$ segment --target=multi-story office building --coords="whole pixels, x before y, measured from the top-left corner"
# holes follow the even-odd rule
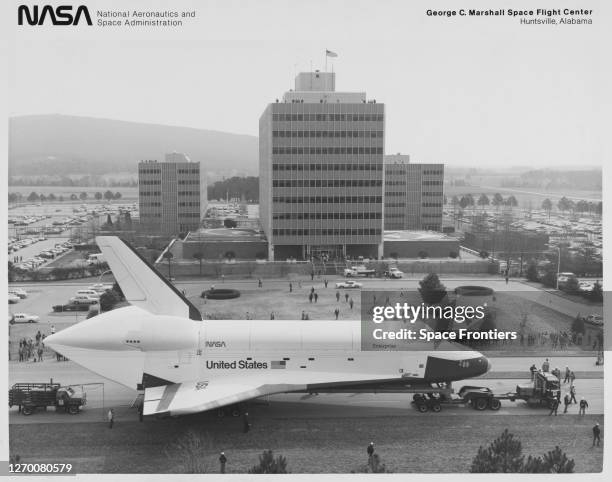
[[[385,230],[425,230],[442,231],[442,225],[444,164],[418,164],[410,163],[409,156],[398,154],[385,156],[385,201],[384,226]]]
[[[316,72],[299,73],[295,81],[295,90],[285,93],[282,100],[268,105],[260,119],[259,137],[260,147],[260,220],[269,243],[269,259],[323,257],[336,258],[361,256],[382,257],[383,201],[384,105],[366,99],[365,93],[335,92],[335,74]]]
[[[189,158],[183,154],[174,152],[166,155],[165,162],[149,161],[141,161],[138,167],[140,224],[142,229],[147,232],[166,235],[173,235],[199,229],[200,220],[205,216],[207,202],[207,189],[205,173],[198,162],[191,162]]]

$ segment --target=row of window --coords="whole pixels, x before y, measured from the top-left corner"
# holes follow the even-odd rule
[[[200,217],[200,213],[198,212],[194,212],[196,213],[179,213],[179,217],[184,218],[190,218],[188,217],[194,218],[198,218]]]
[[[422,216],[420,217],[427,218],[441,218],[443,214],[439,213],[424,213],[420,215]]]
[[[406,181],[390,181],[390,180],[385,182],[385,185],[389,185],[387,186],[394,185],[404,186],[406,185]]]
[[[346,121],[359,122],[363,121],[367,122],[372,121],[382,122],[384,119],[384,114],[328,114],[322,113],[314,114],[310,113],[298,114],[275,113],[272,117],[273,121],[296,122],[304,121],[309,122],[334,121],[339,122]]]
[[[201,192],[197,191],[178,191],[178,195],[181,196],[199,196]]]
[[[443,182],[440,180],[424,180],[423,182],[422,180],[422,185],[425,185],[430,186],[435,185],[440,186],[438,185],[443,185]]]
[[[155,169],[147,168],[140,168],[139,170],[139,174],[160,174],[161,172],[160,168],[153,168]]]
[[[199,179],[187,179],[185,180],[178,180],[178,184],[181,185],[199,185],[200,182]]]
[[[344,163],[322,164],[307,163],[305,164],[291,164],[273,163],[272,167],[273,171],[382,171],[382,164],[348,164]]]
[[[371,131],[333,131],[311,130],[275,130],[271,132],[273,137],[286,138],[383,138],[383,130]]]
[[[161,196],[161,191],[144,191],[139,193],[140,196],[145,196],[143,197],[152,196]]]
[[[142,185],[159,185],[161,184],[161,180],[139,180],[139,184]]]
[[[420,205],[423,207],[442,207],[442,203],[429,202],[425,202]]]
[[[280,213],[272,215],[274,220],[293,220],[324,219],[322,220],[329,219],[382,219],[382,212],[334,212],[332,213],[320,212],[314,213]]]
[[[381,235],[381,229],[345,229],[340,228],[336,229],[273,229],[273,236],[329,236],[336,235],[334,236],[361,235]]]
[[[195,201],[191,202],[179,202],[178,205],[182,207],[188,206],[189,207],[198,207],[200,206],[200,202],[198,201]]]
[[[363,203],[382,203],[382,196],[313,196],[311,197],[273,196],[273,202],[282,203],[298,204],[307,203]]]
[[[398,202],[396,203],[385,203],[385,207],[405,207],[406,205],[406,203],[404,202]]]
[[[199,169],[178,169],[177,172],[179,174],[199,174]]]
[[[161,207],[162,203],[160,202],[140,202],[140,207]]]
[[[273,187],[367,187],[382,186],[382,180],[367,180],[363,179],[355,180],[326,180],[328,179],[306,180],[301,179],[299,180],[273,180]]]
[[[383,153],[383,147],[273,147],[272,153],[282,155],[287,154],[328,155],[334,155],[349,154],[347,155],[379,154]]]
[[[443,170],[439,169],[426,169],[421,172],[421,174],[426,175],[441,175],[443,174]],[[387,168],[386,170],[386,174],[389,175],[406,175],[406,170],[404,169],[397,170],[395,169],[391,169]]]

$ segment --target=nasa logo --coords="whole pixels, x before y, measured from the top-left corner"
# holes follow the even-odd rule
[[[92,21],[89,12],[86,6],[82,5],[77,8],[74,17],[71,12],[73,8],[71,5],[58,5],[55,9],[50,5],[44,5],[40,10],[38,4],[30,7],[21,4],[18,8],[18,25],[24,25],[24,16],[26,21],[30,26],[43,25],[47,17],[51,19],[51,23],[56,26],[77,25],[83,16],[87,24],[91,27]]]
[[[226,347],[226,343],[223,341],[206,341],[205,344],[206,347],[211,348],[224,348]]]
[[[208,382],[206,381],[202,381],[197,383],[195,388],[196,390],[200,390],[204,389],[208,386]]]

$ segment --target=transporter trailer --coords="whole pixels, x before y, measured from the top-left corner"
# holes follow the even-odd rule
[[[534,372],[534,380],[517,386],[516,391],[496,395],[489,387],[467,386],[462,387],[456,395],[451,389],[437,391],[433,388],[424,392],[413,394],[413,403],[419,412],[424,413],[430,410],[434,412],[440,412],[443,405],[466,405],[480,411],[488,409],[495,411],[501,409],[501,400],[508,400],[512,402],[523,399],[529,406],[537,406],[551,408],[560,401],[560,380],[551,373],[540,372]]]

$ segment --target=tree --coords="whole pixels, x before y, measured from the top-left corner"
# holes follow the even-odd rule
[[[570,209],[571,205],[569,200],[564,196],[558,201],[557,205],[558,209],[564,212]]]
[[[483,193],[479,198],[477,202],[478,205],[484,208],[484,207],[489,205],[490,203],[490,201],[487,195]]]
[[[237,221],[233,219],[229,218],[227,218],[223,220],[224,227],[229,228],[236,228],[237,226]]]
[[[553,288],[556,288],[556,284],[557,276],[555,270],[551,267],[553,266],[549,266],[540,280],[541,283],[545,286]]]
[[[439,303],[446,295],[446,288],[440,281],[438,275],[434,273],[430,273],[423,278],[419,283],[420,287],[418,289],[424,302],[430,304]]]
[[[481,445],[476,456],[473,460],[470,470],[471,473],[514,473],[521,472],[524,466],[524,458],[522,454],[522,446],[521,442],[505,429],[501,436],[496,439],[485,450]]]
[[[43,194],[42,193],[39,195],[39,199],[42,203],[43,202],[47,201],[47,197]]]
[[[104,199],[108,201],[110,201],[114,198],[114,194],[109,190],[107,190],[104,194]]]
[[[579,284],[578,279],[574,277],[570,277],[564,285],[563,290],[569,293],[575,293],[579,291]]]
[[[504,204],[504,200],[500,193],[495,193],[493,197],[492,204],[494,206],[497,208],[502,205]]]
[[[547,212],[548,216],[548,219],[550,219],[551,212],[552,208],[552,204],[551,200],[547,198],[542,203],[542,209],[543,209]]]
[[[120,300],[118,294],[112,290],[108,290],[101,294],[100,299],[100,307],[102,311],[111,311]]]
[[[82,200],[86,200],[88,196],[87,192],[81,192],[79,195],[79,199]]]
[[[39,195],[35,192],[31,192],[29,196],[27,197],[27,201],[31,202],[35,202],[39,201]]]
[[[204,257],[204,254],[200,251],[193,253],[193,258],[197,259],[199,262],[199,274],[201,277],[202,273],[202,261]]]
[[[528,473],[573,473],[574,471],[575,463],[573,459],[568,459],[567,456],[557,445],[554,450],[550,451],[542,458],[529,456],[523,468],[523,472]]]
[[[264,450],[263,454],[259,456],[259,463],[251,468],[247,473],[256,474],[287,474],[287,459],[279,454],[275,459],[272,450]]]
[[[119,192],[115,192],[115,195],[114,193],[113,199],[118,200],[122,198],[122,194]]]
[[[591,301],[598,302],[602,302],[603,300],[603,291],[601,283],[598,281],[596,281],[592,289],[588,294],[588,296]]]
[[[536,264],[534,262],[530,262],[528,266],[526,273],[526,277],[528,281],[537,282],[538,280],[538,273]]]
[[[506,205],[512,208],[516,207],[518,204],[517,200],[516,200],[515,196],[512,195],[508,197],[505,202]]]
[[[102,193],[100,192],[96,192],[94,196],[96,200],[100,201],[103,197]]]
[[[55,201],[56,201],[57,198],[55,194],[54,193],[50,193],[48,197],[48,200],[52,202]]]
[[[74,193],[73,192],[70,196],[70,200],[74,200],[73,201],[78,199],[78,196]]]
[[[572,322],[570,329],[570,330],[574,335],[583,334],[585,333],[585,323],[583,318],[579,315],[577,315]]]

